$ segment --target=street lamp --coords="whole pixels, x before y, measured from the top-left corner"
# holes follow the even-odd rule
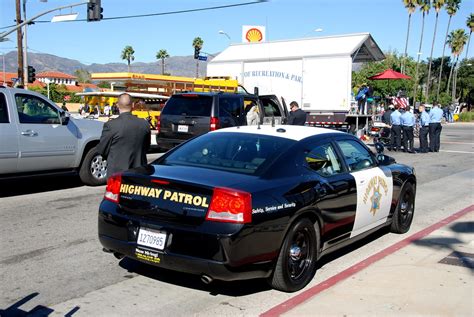
[[[231,39],[229,35],[225,32],[223,30],[219,30],[218,33],[222,35],[224,35],[229,39],[227,40],[231,41]]]

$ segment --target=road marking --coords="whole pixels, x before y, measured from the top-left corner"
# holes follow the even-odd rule
[[[443,144],[455,144],[470,145],[474,145],[474,143],[461,142],[457,142],[447,141],[447,142],[445,141],[440,142]]]
[[[411,244],[412,243],[425,237],[436,230],[451,223],[452,222],[474,210],[474,205],[465,208],[438,222],[382,250],[377,253],[337,274],[316,285],[261,314],[260,317],[280,316],[325,290],[361,271],[376,262]]]
[[[440,152],[455,153],[470,154],[474,154],[474,152],[467,151],[463,151],[447,150],[439,150]]]

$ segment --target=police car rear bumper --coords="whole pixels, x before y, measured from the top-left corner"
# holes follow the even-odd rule
[[[168,229],[170,241],[163,251],[156,251],[138,246],[133,231],[136,230],[135,221],[105,212],[99,210],[99,239],[105,251],[111,252],[162,268],[199,275],[207,275],[216,280],[228,281],[261,278],[265,278],[271,275],[274,261],[267,259],[262,261],[262,256],[256,256],[253,260],[242,256],[246,252],[245,247],[235,245],[235,241],[239,234],[220,236],[191,232],[184,230]],[[137,252],[152,256],[147,258],[140,256]]]

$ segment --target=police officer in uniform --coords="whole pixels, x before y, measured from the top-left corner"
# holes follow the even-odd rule
[[[419,106],[420,118],[420,131],[419,136],[420,146],[420,150],[419,148],[420,153],[427,153],[429,148],[428,147],[428,139],[429,127],[430,119],[429,115],[426,111],[424,105],[423,104]]]
[[[132,107],[132,100],[129,94],[124,93],[119,96],[118,103],[118,107],[120,114],[116,119],[109,121],[104,124],[102,133],[99,144],[97,146],[97,150],[100,155],[107,160],[107,176],[108,178],[115,173],[127,170],[131,168],[142,166],[147,164],[146,154],[149,148],[151,135],[150,130],[150,126],[146,120],[138,118],[131,113]]]
[[[441,120],[443,116],[443,111],[444,110],[440,109],[439,104],[435,103],[434,107],[431,110],[429,114],[430,119],[429,128],[429,135],[430,151],[433,152],[439,152],[440,144],[440,136],[442,128],[441,124]]]
[[[400,120],[401,114],[398,109],[399,109],[399,105],[397,103],[395,106],[395,111],[392,112],[390,118],[391,129],[391,133],[390,137],[391,141],[390,147],[388,148],[390,152],[393,148],[394,151],[399,151],[401,147],[401,128],[400,124],[401,124]]]
[[[392,113],[394,109],[394,107],[391,103],[388,107],[388,111],[387,109],[382,116],[382,122],[386,124],[390,124],[390,118]]]
[[[298,104],[295,100],[290,103],[290,109],[291,111],[289,115],[288,122],[289,125],[300,125],[304,126],[306,122],[306,116],[307,116],[305,112],[299,108]]]
[[[414,137],[413,129],[414,129],[415,122],[415,118],[413,113],[409,111],[410,109],[408,106],[403,112],[400,117],[400,122],[402,127],[403,133],[403,142],[404,152],[415,153],[413,149]]]

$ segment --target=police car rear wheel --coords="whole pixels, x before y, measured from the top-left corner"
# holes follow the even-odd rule
[[[276,289],[287,292],[292,292],[300,290],[310,282],[314,275],[316,270],[317,252],[317,242],[319,238],[319,234],[310,219],[304,218],[297,221],[290,229],[286,237],[282,247],[273,273],[268,281],[271,286]]]
[[[399,202],[397,207],[393,216],[393,220],[391,226],[391,232],[398,233],[406,233],[409,229],[411,225],[413,219],[415,204],[415,193],[413,185],[410,183],[406,183],[403,187],[400,196]]]

